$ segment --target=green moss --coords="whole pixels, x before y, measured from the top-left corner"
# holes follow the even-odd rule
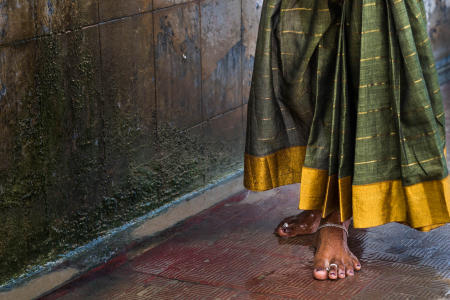
[[[35,82],[27,97],[19,103],[20,107],[15,126],[15,143],[13,167],[0,175],[3,191],[0,203],[2,219],[7,220],[7,225],[0,230],[3,238],[0,244],[0,282],[21,272],[28,266],[44,261],[57,243],[52,232],[52,224],[59,214],[65,212],[58,209],[75,201],[70,186],[81,180],[88,181],[92,176],[86,177],[92,164],[90,158],[93,151],[66,151],[71,141],[71,135],[74,131],[70,116],[76,114],[79,109],[75,104],[80,103],[81,108],[94,94],[91,79],[94,71],[89,66],[90,57],[84,54],[80,46],[81,30],[65,40],[61,37],[53,36],[42,38],[36,42]],[[67,56],[63,54],[63,46],[71,50],[73,58],[83,58],[74,63],[75,68],[67,74]]]
[[[211,142],[165,124],[159,124],[158,129],[145,127],[137,116],[114,107],[105,112],[105,105],[99,91],[100,83],[97,79],[100,73],[95,54],[85,44],[89,42],[84,31],[77,30],[69,34],[48,36],[37,41],[35,80],[34,86],[20,104],[15,133],[14,163],[12,168],[0,173],[1,198],[0,203],[0,218],[4,224],[0,230],[0,284],[26,271],[30,267],[54,260],[61,254],[86,243],[112,228],[119,226],[160,206],[177,197],[205,185],[207,181],[241,166],[241,159],[230,155],[232,151],[223,144]],[[113,95],[118,88],[113,84],[109,88]]]

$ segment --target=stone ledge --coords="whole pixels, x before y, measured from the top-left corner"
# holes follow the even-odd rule
[[[9,285],[0,287],[0,299],[8,300],[35,299],[51,292],[92,270],[101,268],[110,264],[119,264],[140,254],[155,246],[158,242],[152,241],[152,237],[180,222],[232,196],[245,191],[243,184],[243,172],[241,168],[236,172],[222,178],[198,190],[185,195],[145,215],[109,231],[104,235],[66,254],[58,261],[50,262],[43,266],[39,266],[29,273],[10,281]]]

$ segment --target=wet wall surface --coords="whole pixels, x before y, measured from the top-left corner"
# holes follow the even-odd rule
[[[438,71],[441,83],[442,84],[450,80],[450,44],[449,40],[450,32],[450,2],[447,0],[423,0],[424,4],[427,11],[427,15],[429,34],[432,45]]]
[[[258,23],[262,1],[238,0],[223,1],[217,0],[129,0],[125,1],[107,0],[0,0],[0,221],[0,284],[34,265],[57,259],[59,254],[88,242],[108,230],[160,206],[167,202],[242,168],[246,112]]]
[[[158,207],[177,196],[191,191],[242,167],[247,105],[258,25],[263,0],[126,0],[0,0],[0,221],[0,284],[35,265],[57,259],[59,254],[84,244],[108,230]],[[448,0],[426,0],[430,21],[430,33],[442,78],[447,78],[448,56]]]

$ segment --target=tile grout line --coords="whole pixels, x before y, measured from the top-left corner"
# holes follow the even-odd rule
[[[153,9],[153,4],[151,10],[148,10],[132,14],[119,17],[112,18],[105,20],[101,21],[100,10],[100,1],[98,1],[97,6],[98,22],[93,23],[70,29],[55,32],[51,32],[47,34],[37,34],[31,37],[5,42],[0,42],[0,49],[7,47],[20,45],[28,42],[51,36],[56,35],[61,35],[102,25],[116,22],[148,14],[152,14],[156,12],[161,11],[179,6],[182,6],[190,3],[194,3],[199,0],[193,0],[182,3],[160,8],[156,9]],[[36,5],[33,5],[33,11],[34,25],[35,33],[37,33],[37,22]]]

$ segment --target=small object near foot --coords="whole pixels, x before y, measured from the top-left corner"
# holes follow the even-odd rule
[[[282,220],[278,226],[275,229],[274,233],[281,237],[293,237],[298,235],[302,235],[311,234],[316,232],[319,226],[321,218],[321,212],[312,210],[310,211],[304,211],[297,215],[288,217]]]

